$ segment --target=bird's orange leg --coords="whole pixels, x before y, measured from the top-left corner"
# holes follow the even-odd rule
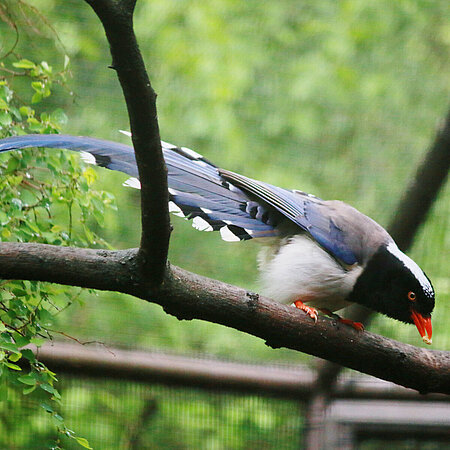
[[[316,309],[312,307],[310,307],[306,305],[300,300],[296,300],[294,303],[295,307],[303,311],[307,314],[316,322],[317,322],[317,320],[318,314]]]
[[[364,326],[363,324],[359,322],[355,322],[349,319],[342,318],[338,315],[325,308],[320,308],[320,311],[326,315],[335,319],[339,322],[348,325],[352,327],[358,331],[364,331]]]

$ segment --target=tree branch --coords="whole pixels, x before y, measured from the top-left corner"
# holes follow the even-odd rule
[[[225,325],[261,338],[272,347],[285,347],[317,356],[376,377],[418,390],[423,393],[432,392],[450,394],[450,352],[422,349],[366,332],[360,333],[331,319],[319,317],[317,324],[296,309],[221,282],[196,275],[176,267],[166,271],[166,276],[160,288],[155,290],[135,269],[138,258],[138,250],[113,251],[80,249],[37,244],[1,243],[0,248],[0,278],[50,281],[68,285],[127,293],[162,306],[166,312],[182,319],[200,319]]]
[[[437,197],[440,190],[445,184],[450,168],[450,108],[445,118],[438,130],[431,146],[427,152],[424,159],[417,169],[416,173],[410,184],[401,198],[394,217],[389,226],[388,230],[395,240],[398,246],[403,250],[407,250],[411,245],[415,235],[421,224],[425,222],[427,215]]]
[[[149,80],[133,29],[133,14],[136,0],[117,1],[111,0],[85,0],[92,8],[102,22],[110,47],[112,58],[112,68],[116,70],[126,101],[141,186],[141,212],[142,230],[139,257],[140,264],[136,266],[136,270],[143,270],[149,279],[157,285],[162,281],[166,263],[171,229],[168,208],[167,170],[162,155],[156,105],[156,95]]]

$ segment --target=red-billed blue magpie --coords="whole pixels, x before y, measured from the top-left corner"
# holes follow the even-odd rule
[[[318,309],[330,314],[354,302],[406,323],[414,323],[425,343],[431,344],[432,331],[431,316],[435,301],[435,294],[430,281],[416,263],[400,250],[385,229],[368,217],[352,207],[340,201],[327,201],[301,191],[284,189],[219,168],[194,151],[162,142],[162,147],[168,171],[169,211],[192,221],[195,228],[204,231],[219,231],[225,241],[260,239],[265,245],[259,256],[260,276],[264,294],[283,303],[293,303],[316,320]],[[138,174],[134,151],[131,146],[93,138],[64,135],[23,135],[0,140],[0,152],[32,147],[62,148],[82,152],[86,161],[107,168],[123,172],[131,176],[126,185],[139,188]],[[362,328],[361,324],[351,323],[356,328]]]

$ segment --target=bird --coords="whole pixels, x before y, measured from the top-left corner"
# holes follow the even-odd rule
[[[394,240],[382,226],[358,210],[340,200],[325,200],[302,191],[285,189],[220,168],[193,150],[160,141],[168,172],[169,212],[192,221],[192,226],[201,231],[218,231],[224,241],[259,240],[263,245],[258,258],[258,263],[262,293],[280,303],[292,304],[316,321],[319,311],[362,331],[362,324],[339,317],[335,312],[355,302],[396,320],[409,324],[414,324],[426,345],[432,343],[431,315],[435,305],[435,293],[430,280],[419,266],[397,246]],[[32,147],[66,149],[80,152],[85,162],[125,173],[131,177],[123,185],[140,189],[137,166],[133,146],[91,137],[54,134],[46,135],[31,134],[0,139],[0,153]]]

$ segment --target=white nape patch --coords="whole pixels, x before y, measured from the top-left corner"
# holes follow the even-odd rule
[[[84,162],[87,164],[96,165],[96,160],[94,156],[90,153],[85,151],[81,151],[80,154],[80,156],[83,162]]]
[[[198,216],[193,218],[193,222],[192,226],[196,229],[200,231],[213,231],[213,227],[205,220],[202,218]]]
[[[195,159],[201,159],[202,157],[203,156],[193,150],[190,149],[185,147],[181,147],[181,148],[184,152],[190,156]]]
[[[123,183],[123,186],[137,189],[141,189],[141,185],[139,180],[137,178],[133,177],[132,177],[128,179]]]
[[[235,242],[240,241],[239,237],[238,237],[234,234],[232,232],[228,227],[229,226],[225,226],[221,228],[220,229],[221,238],[225,241],[230,242]]]
[[[170,214],[171,213],[179,217],[185,218],[185,214],[183,212],[173,201],[169,201],[168,206]]]
[[[200,210],[206,214],[209,214],[213,212],[209,209],[202,207],[200,207]]]
[[[421,285],[425,293],[429,294],[433,294],[433,289],[429,281],[420,267],[409,257],[401,251],[395,243],[396,242],[392,242],[387,245],[387,250],[399,260],[403,263],[406,268],[408,268]]]
[[[124,130],[119,130],[119,132],[129,137],[132,137],[132,133],[128,131]]]

